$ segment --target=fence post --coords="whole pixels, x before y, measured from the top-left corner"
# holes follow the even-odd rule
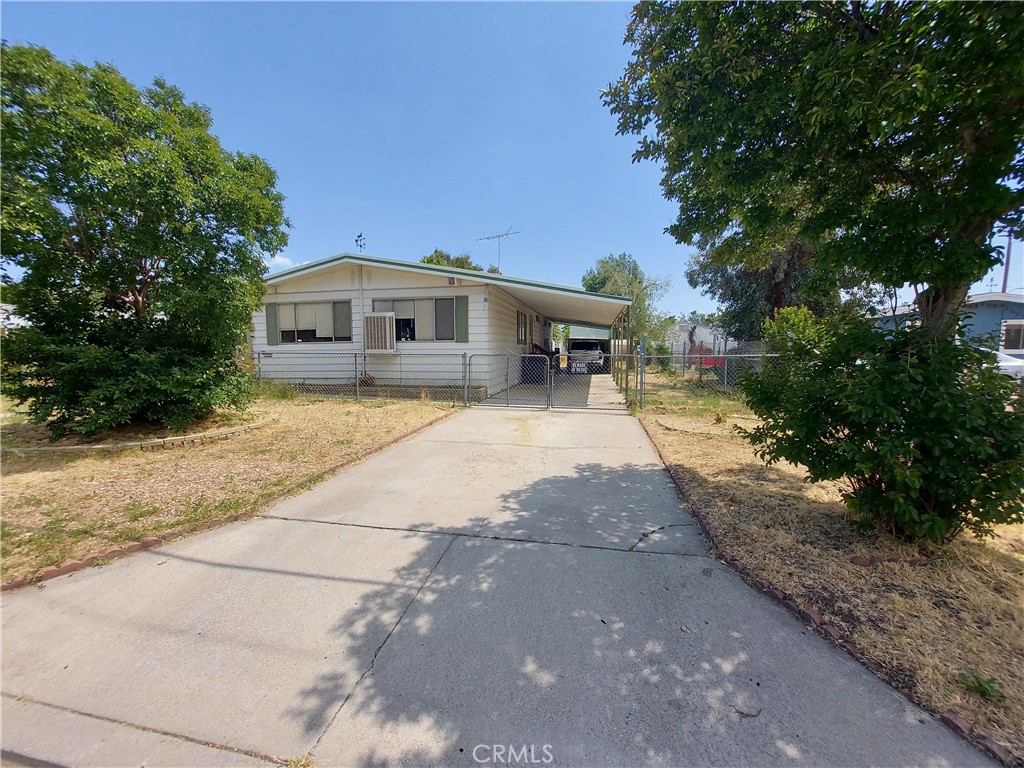
[[[551,362],[549,358],[545,358],[546,383],[547,405],[549,411],[552,407],[552,401],[553,399],[552,394],[554,377],[551,367]]]
[[[506,407],[508,407],[510,403],[509,400],[510,378],[510,353],[506,353],[506,386],[505,390],[506,398]]]
[[[354,360],[353,361],[355,373],[355,396],[358,401],[360,398],[360,382],[361,378],[360,367],[360,357],[359,353],[353,353]],[[362,355],[363,368],[365,371],[365,354]]]
[[[626,403],[628,407],[630,403],[630,359],[631,355],[627,354],[623,359],[623,362],[625,370],[623,373],[623,387],[625,390]]]
[[[726,389],[731,389],[731,383],[729,377],[729,359],[727,355],[724,355],[724,381]]]
[[[646,383],[646,374],[647,360],[646,349],[643,350],[641,358],[640,383],[638,388],[639,406],[642,410],[644,406]]]
[[[464,405],[469,406],[469,398],[470,362],[467,353],[463,352],[462,354],[463,366],[463,383]]]

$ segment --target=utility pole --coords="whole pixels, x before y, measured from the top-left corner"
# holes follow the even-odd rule
[[[1010,267],[1012,240],[1012,234],[1009,229],[1007,232],[1007,243],[1005,255],[1004,274],[1002,285],[1002,292],[1006,294],[1008,285],[1008,278]]]
[[[484,237],[477,238],[477,241],[493,240],[497,240],[498,253],[497,268],[500,274],[500,258],[501,240],[504,238],[509,238],[513,235],[522,233],[519,231],[512,232],[510,227],[506,232]]]

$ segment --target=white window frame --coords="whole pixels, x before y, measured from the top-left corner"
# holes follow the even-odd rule
[[[527,315],[523,312],[517,309],[517,345],[525,346],[527,343],[527,336],[528,332],[527,323]]]
[[[1015,354],[1024,353],[1024,319],[1003,320],[1000,327],[999,342],[999,351],[1004,353]],[[1015,347],[1004,346],[1010,329],[1015,330],[1019,335],[1019,346]]]

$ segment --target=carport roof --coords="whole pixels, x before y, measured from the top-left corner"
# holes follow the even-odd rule
[[[606,327],[611,326],[632,302],[627,298],[588,292],[583,289],[472,270],[347,253],[343,253],[333,257],[293,268],[268,276],[267,283],[273,285],[326,268],[347,264],[351,264],[455,277],[467,284],[494,285],[531,307],[554,322]]]

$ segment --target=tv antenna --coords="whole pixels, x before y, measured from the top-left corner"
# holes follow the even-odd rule
[[[355,243],[361,253],[363,253],[365,246],[365,237],[360,232],[355,241]]]
[[[497,240],[498,253],[497,264],[496,266],[500,274],[500,258],[501,240],[504,238],[509,238],[513,235],[522,233],[519,231],[511,232],[511,226],[506,232],[478,238],[477,241],[493,240]]]

